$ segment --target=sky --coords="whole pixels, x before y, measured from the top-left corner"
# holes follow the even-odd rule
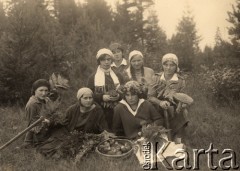
[[[229,37],[227,27],[230,27],[231,25],[226,19],[228,18],[227,11],[232,11],[232,4],[235,4],[235,0],[155,0],[155,4],[154,9],[158,13],[159,25],[166,33],[168,38],[171,38],[172,34],[176,32],[176,27],[183,15],[184,11],[189,8],[193,16],[196,23],[196,27],[198,34],[202,39],[199,45],[203,49],[206,45],[210,46],[214,46],[215,40],[214,40],[218,26],[220,30],[221,35],[224,40],[229,40]],[[106,0],[109,4],[114,5],[117,0]]]

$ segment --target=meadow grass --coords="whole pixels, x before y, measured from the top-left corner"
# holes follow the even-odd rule
[[[230,106],[217,103],[212,97],[211,93],[205,90],[204,84],[193,77],[188,78],[188,84],[187,93],[192,96],[194,100],[194,104],[189,111],[189,118],[191,122],[188,127],[185,143],[187,144],[189,150],[196,149],[202,149],[208,150],[210,143],[213,143],[214,147],[218,149],[219,153],[214,156],[214,164],[217,165],[220,158],[227,156],[222,154],[222,150],[228,148],[233,149],[236,153],[237,161],[240,161],[240,147],[239,142],[240,138],[240,122],[239,105]],[[119,170],[134,171],[143,170],[141,164],[140,166],[135,156],[129,158],[124,160],[104,160],[94,153],[91,153],[80,161],[76,165],[71,161],[64,160],[56,161],[50,159],[46,159],[33,149],[24,150],[17,148],[23,143],[23,137],[22,137],[0,152],[0,171],[30,171],[34,170],[39,171],[53,171],[57,170],[61,171],[70,170],[89,170],[91,171],[96,170],[102,171]],[[0,107],[0,114],[1,118],[0,123],[0,145],[2,145],[16,135],[25,128],[27,124],[25,118],[24,109],[19,107]],[[200,170],[210,170],[207,166],[207,162],[206,155],[200,157]],[[160,164],[159,166],[159,170],[166,170]],[[190,158],[193,157],[191,153]]]

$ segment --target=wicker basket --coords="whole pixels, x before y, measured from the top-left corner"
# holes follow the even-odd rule
[[[118,142],[122,144],[128,143],[130,145],[131,149],[125,153],[119,154],[121,155],[113,154],[115,155],[106,154],[100,151],[102,150],[99,150],[99,146],[103,144],[107,141],[111,139],[109,139],[104,141],[100,143],[99,144],[96,148],[96,151],[99,156],[104,159],[124,159],[130,157],[133,153],[133,145],[131,141],[127,139],[113,138],[111,138]]]

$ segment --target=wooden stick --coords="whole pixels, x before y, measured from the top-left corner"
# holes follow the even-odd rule
[[[25,133],[32,129],[34,127],[38,124],[44,120],[44,117],[40,117],[40,118],[28,127],[21,132],[19,133],[14,137],[2,146],[0,147],[0,151],[7,147],[7,146],[16,140],[20,137]]]
[[[166,125],[166,129],[169,129],[170,129],[169,116],[167,110],[164,109],[164,117]],[[171,135],[171,131],[169,130],[168,133],[168,138],[170,142],[172,138]]]

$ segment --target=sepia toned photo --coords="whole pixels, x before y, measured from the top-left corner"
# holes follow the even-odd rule
[[[240,0],[0,0],[0,167],[0,171],[106,171],[180,170],[240,170],[240,164],[240,54]]]

